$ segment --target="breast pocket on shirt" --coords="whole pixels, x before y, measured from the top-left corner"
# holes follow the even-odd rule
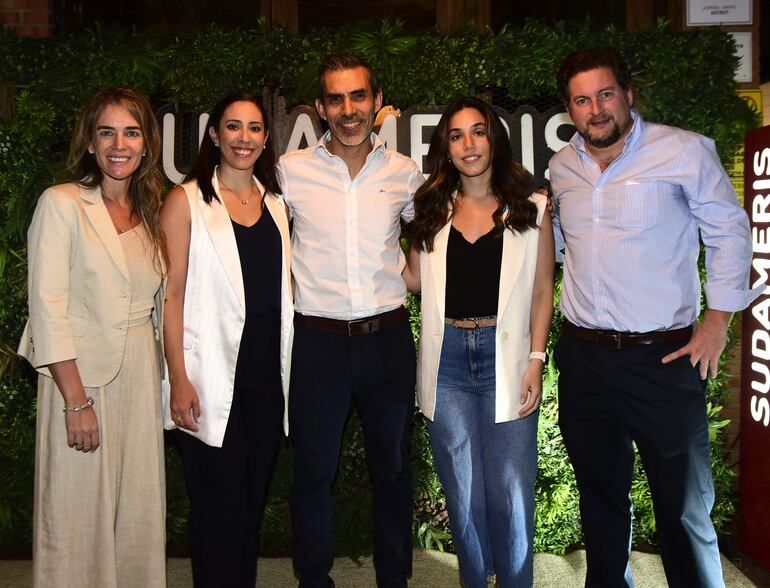
[[[655,182],[642,182],[628,181],[624,185],[616,206],[616,217],[620,228],[638,229],[647,228],[652,226],[658,221],[659,207],[658,191],[662,188]]]

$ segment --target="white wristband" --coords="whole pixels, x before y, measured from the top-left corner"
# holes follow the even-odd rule
[[[532,351],[534,352],[530,352],[528,358],[530,361],[534,359],[538,359],[545,363],[547,357],[545,352],[537,351]]]

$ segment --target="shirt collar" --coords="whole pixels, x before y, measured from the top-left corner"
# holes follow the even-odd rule
[[[644,127],[644,120],[635,108],[630,108],[630,115],[633,121],[631,130],[624,139],[624,146],[621,155],[627,150],[631,149],[638,143],[639,139],[643,133]],[[577,132],[575,132],[569,143],[579,154],[587,155],[585,146],[586,144],[585,139]]]
[[[324,153],[329,157],[333,157],[333,155],[328,149],[327,145],[331,138],[331,133],[327,130],[319,139],[313,148],[313,156],[317,153]],[[372,150],[367,157],[371,157],[375,154],[379,155],[385,153],[385,146],[379,137],[379,136],[372,132],[369,139],[372,145]]]

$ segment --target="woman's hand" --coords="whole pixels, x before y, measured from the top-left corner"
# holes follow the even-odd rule
[[[78,451],[87,452],[94,452],[100,444],[100,431],[94,407],[93,406],[74,412],[69,411],[65,413],[65,421],[67,432],[67,444]]]
[[[65,411],[64,415],[67,432],[67,444],[80,452],[94,452],[100,444],[100,431],[95,407],[87,405],[88,399],[75,360],[66,360],[47,365],[62,396],[65,408],[85,407],[75,411]]]
[[[197,392],[191,382],[186,377],[176,382],[171,381],[170,402],[171,417],[178,428],[184,428],[196,432],[200,429],[197,424],[201,415],[199,400]]]
[[[528,416],[538,409],[542,399],[542,380],[543,362],[538,359],[531,359],[529,365],[523,376],[520,397],[520,402],[522,406],[519,412],[521,418]]]

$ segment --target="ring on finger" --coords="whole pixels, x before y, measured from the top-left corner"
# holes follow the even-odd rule
[[[178,425],[182,425],[184,421],[183,417],[181,416],[177,416],[175,419],[175,423]]]

